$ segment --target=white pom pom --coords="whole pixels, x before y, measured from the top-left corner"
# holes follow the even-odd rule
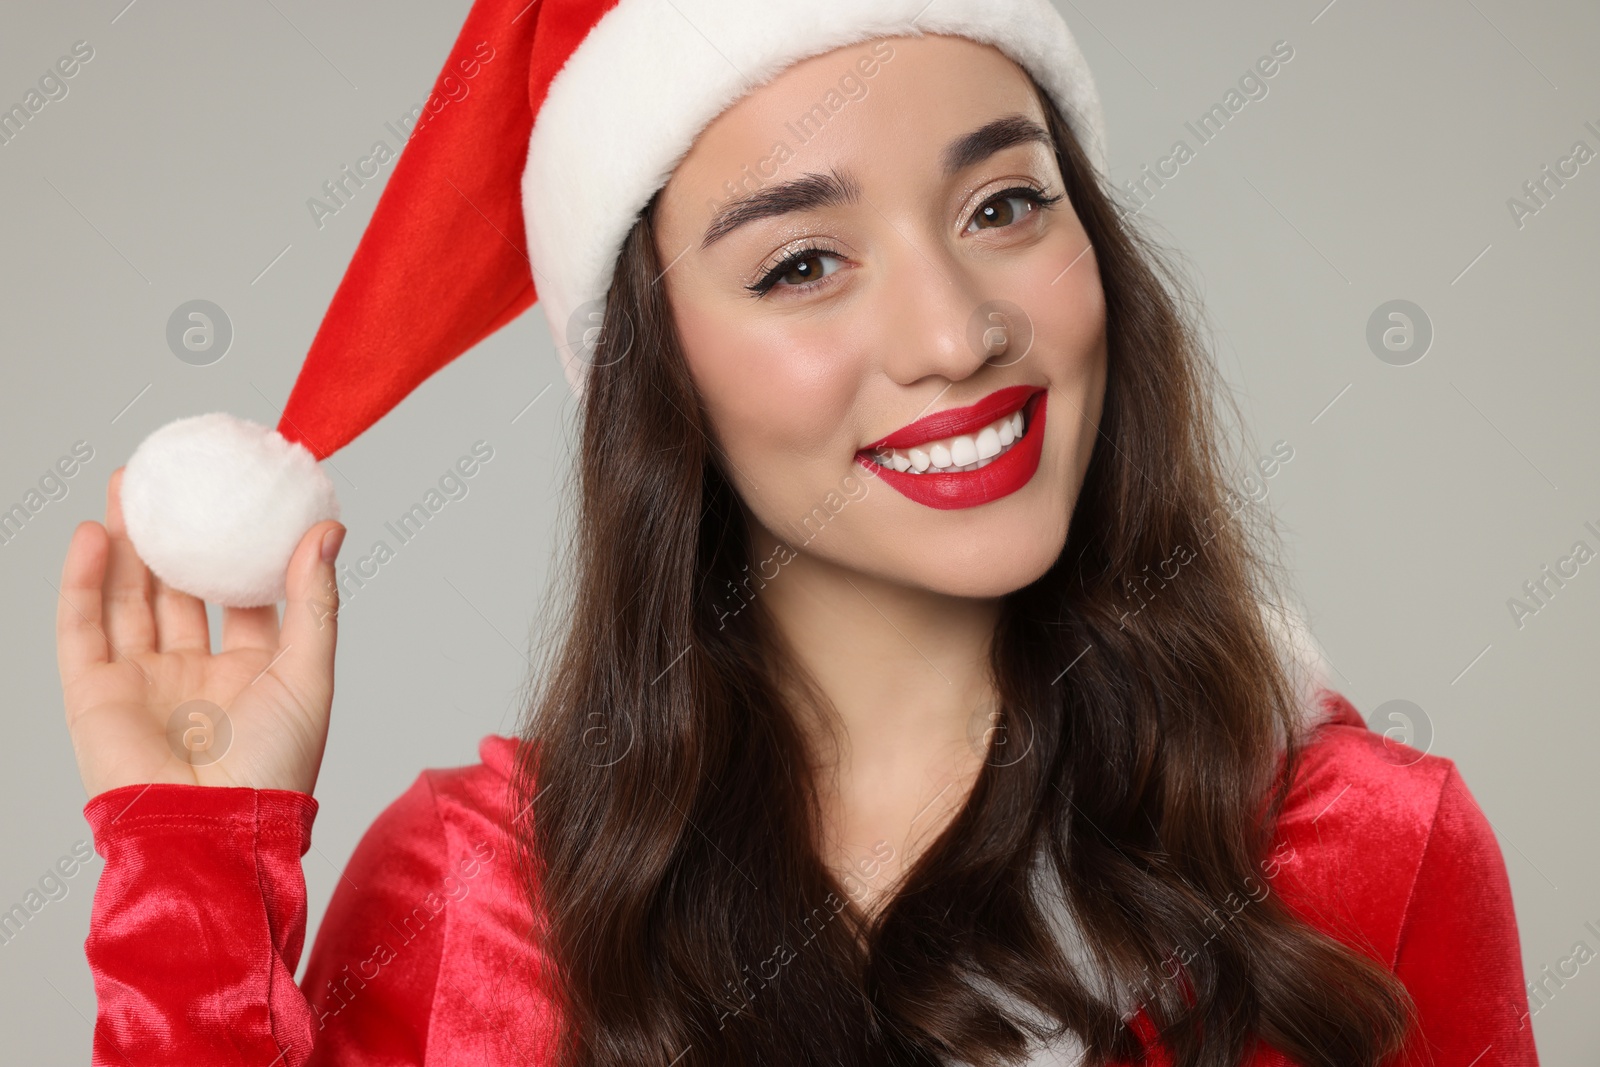
[[[273,429],[220,412],[178,419],[157,429],[140,444],[126,464],[121,487],[121,503],[129,539],[149,569],[170,586],[209,601],[232,607],[253,607],[284,601],[286,569],[298,541],[315,523],[340,517],[333,484],[308,448],[285,439]]]

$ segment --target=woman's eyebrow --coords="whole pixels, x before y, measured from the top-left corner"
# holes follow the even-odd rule
[[[810,173],[732,200],[723,206],[713,217],[702,240],[702,251],[745,223],[794,212],[855,203],[861,196],[859,184],[848,172],[831,171],[825,174]],[[967,168],[1006,148],[1027,143],[1054,144],[1048,131],[1032,119],[1016,114],[995,120],[953,141],[945,150],[942,157],[943,177],[948,180]]]
[[[995,120],[960,138],[947,147],[943,159],[943,177],[947,180],[956,176],[961,171],[1004,149],[1025,143],[1037,143],[1053,148],[1053,141],[1048,131],[1030,118],[1018,113]]]
[[[740,226],[759,219],[842,204],[855,204],[861,195],[859,186],[850,174],[826,173],[810,173],[789,181],[763,189],[731,201],[718,211],[709,225],[701,245],[703,250]]]

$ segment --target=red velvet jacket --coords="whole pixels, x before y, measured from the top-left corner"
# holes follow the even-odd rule
[[[332,898],[299,986],[293,976],[303,946],[307,909],[300,859],[308,849],[317,802],[300,792],[167,785],[120,787],[91,798],[84,809],[105,864],[95,896],[86,949],[98,995],[93,1064],[270,1067],[536,1064],[548,1007],[532,993],[529,909],[518,888],[504,829],[514,740],[492,735],[480,743],[480,765],[426,772],[374,822],[356,849]],[[1323,711],[1281,820],[1268,885],[1312,924],[1383,961],[1403,980],[1419,1007],[1421,1027],[1403,1064],[1445,1067],[1532,1067],[1537,1064],[1508,876],[1494,834],[1451,761],[1392,744],[1370,730],[1344,697],[1323,691]],[[1250,1060],[1252,1067],[1290,1063],[1265,1047]],[[1152,1063],[1171,1062],[1155,1048]]]

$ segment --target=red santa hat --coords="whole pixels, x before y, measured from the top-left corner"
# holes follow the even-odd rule
[[[318,462],[352,441],[439,369],[539,300],[571,386],[581,393],[587,365],[571,324],[596,324],[625,235],[705,127],[723,110],[797,61],[863,40],[942,33],[990,43],[1029,72],[1060,106],[1095,167],[1104,174],[1103,118],[1094,83],[1073,36],[1050,0],[814,0],[800,4],[759,4],[722,0],[476,0],[304,360],[275,430],[220,412],[176,420],[152,432],[128,459],[121,490],[128,535],[150,569],[170,586],[226,606],[255,606],[282,601],[287,563],[307,528],[340,515],[334,487]],[[460,97],[459,82],[469,75],[472,89]]]

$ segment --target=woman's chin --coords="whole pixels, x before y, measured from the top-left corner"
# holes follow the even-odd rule
[[[1042,532],[1008,538],[1004,545],[983,544],[976,551],[969,545],[950,545],[946,551],[924,551],[911,558],[901,557],[892,568],[874,568],[881,579],[949,596],[986,599],[1003,597],[1029,585],[1045,574],[1059,557],[1065,540],[1065,527],[1058,538]]]
[[[988,565],[955,577],[955,581],[943,581],[928,588],[946,595],[980,599],[991,599],[1006,596],[1033,583],[1046,573],[1057,557],[1058,553],[1036,561],[1025,560],[990,561]]]

